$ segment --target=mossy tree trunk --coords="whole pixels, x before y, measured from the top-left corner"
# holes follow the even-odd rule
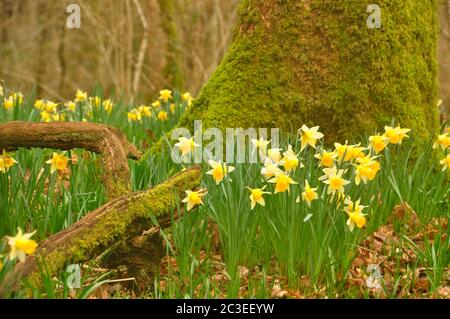
[[[303,124],[321,126],[321,130],[326,134],[326,142],[354,140],[362,133],[379,131],[393,120],[402,126],[413,128],[416,139],[424,139],[437,129],[437,82],[436,78],[437,0],[380,0],[382,28],[378,29],[369,29],[366,23],[368,17],[367,6],[373,2],[361,0],[338,1],[334,0],[300,1],[296,0],[242,0],[239,11],[239,20],[234,40],[222,62],[203,89],[191,109],[178,125],[192,128],[194,119],[203,119],[203,127],[275,127],[294,132]]]

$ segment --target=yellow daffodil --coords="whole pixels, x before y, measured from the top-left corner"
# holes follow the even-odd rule
[[[78,89],[75,96],[75,100],[73,101],[78,102],[83,102],[87,100],[87,92],[85,92],[81,90]]]
[[[299,160],[296,154],[294,153],[291,145],[289,145],[287,151],[283,154],[284,156],[280,162],[281,164],[284,168],[286,172],[289,172],[296,169],[299,165]]]
[[[375,157],[371,158],[366,156],[366,157],[356,159],[357,163],[356,165],[355,163],[355,184],[358,185],[360,184],[361,180],[366,184],[368,181],[372,181],[376,176],[381,167],[379,162],[375,160]]]
[[[255,207],[257,203],[258,204],[262,206],[265,206],[265,202],[264,197],[263,199],[264,194],[271,194],[270,192],[266,192],[263,190],[267,187],[265,186],[261,188],[257,188],[253,189],[248,187],[248,188],[251,193],[249,199],[250,197],[251,205],[251,206],[252,211]]]
[[[252,139],[251,141],[254,147],[258,149],[261,149],[265,151],[267,148],[267,146],[270,142],[270,140],[267,140],[263,137],[259,138],[261,139]]]
[[[329,194],[337,192],[344,192],[344,186],[350,183],[349,181],[342,178],[342,176],[345,172],[345,170],[337,170],[336,166],[331,168],[324,168],[323,171],[325,174],[318,179],[322,181],[329,186],[328,187],[327,193]]]
[[[268,181],[268,182],[273,183],[275,183],[275,194],[285,192],[287,191],[289,194],[290,190],[290,185],[295,184],[299,184],[293,180],[289,177],[289,175],[283,173],[277,175]]]
[[[160,94],[160,99],[166,102],[168,102],[172,97],[172,92],[171,90],[165,89],[166,90],[162,90],[158,93]]]
[[[360,200],[354,202],[350,199],[348,197],[345,201],[346,206],[347,205],[344,209],[348,216],[347,224],[351,232],[352,231],[353,231],[355,226],[359,228],[363,228],[366,224],[366,220],[365,215],[361,213],[366,206],[360,205]]]
[[[308,181],[306,179],[305,181],[304,190],[301,195],[303,200],[306,201],[308,206],[310,206],[312,201],[318,199],[317,188],[311,188]],[[296,202],[300,202],[300,197],[298,197],[296,201]]]
[[[175,114],[175,105],[176,104],[172,103],[170,105],[170,110],[171,114]]]
[[[73,101],[69,101],[65,103],[65,105],[69,111],[70,110],[71,112],[75,112],[76,108],[76,103]]]
[[[366,148],[360,146],[360,144],[352,145],[348,145],[347,142],[344,145],[337,143],[334,144],[335,148],[335,152],[337,153],[339,161],[352,161],[357,158],[363,157],[365,156],[364,151]]]
[[[188,138],[190,139],[183,137],[179,137],[179,142],[175,144],[175,147],[178,147],[181,151],[183,156],[192,152],[195,148],[201,146],[194,142],[194,137]]]
[[[2,85],[0,83],[0,96],[4,96],[4,89]]]
[[[114,106],[113,101],[112,103],[111,99],[106,99],[108,100],[103,101],[103,109],[109,114],[111,114],[112,110]]]
[[[101,102],[101,98],[97,96],[93,97],[90,97],[89,100],[91,105],[97,108],[102,104]]]
[[[17,93],[13,93],[13,98],[16,102],[19,105],[23,104],[23,94],[20,92],[15,92]]]
[[[168,113],[164,111],[160,111],[157,116],[160,121],[167,121],[168,119]]]
[[[4,149],[2,155],[0,155],[0,172],[6,173],[10,168],[14,166],[17,162],[15,159],[13,159],[11,155],[5,150]]]
[[[444,151],[448,148],[450,147],[450,133],[443,133],[445,134],[438,135],[437,140],[434,142],[433,147],[434,148],[441,147]]]
[[[50,101],[46,101],[43,106],[45,111],[49,113],[54,113],[58,110],[57,109],[58,104],[54,102]]]
[[[309,128],[305,125],[304,125],[300,128],[299,132],[301,136],[300,138],[301,142],[301,151],[303,151],[306,146],[309,145],[314,148],[316,147],[316,144],[318,140],[324,137],[322,133],[317,130],[319,130],[319,126],[314,126],[316,127]]]
[[[15,237],[11,237],[7,236],[8,243],[10,247],[9,259],[14,261],[17,257],[22,263],[25,259],[26,255],[32,254],[35,250],[37,246],[36,241],[30,239],[34,234],[35,232],[23,234],[22,230],[18,227],[18,232]]]
[[[129,121],[132,122],[141,121],[142,119],[142,115],[140,111],[136,109],[132,109],[127,115]]]
[[[45,105],[45,103],[43,99],[38,99],[40,100],[36,100],[34,104],[34,107],[38,110],[43,110]]]
[[[389,138],[388,138],[384,135],[375,135],[369,137],[369,148],[373,150],[376,153],[374,154],[378,154],[381,152],[385,149],[389,142]]]
[[[319,159],[319,166],[324,167],[333,167],[334,165],[334,161],[336,160],[337,156],[336,152],[329,152],[325,150],[320,153],[314,155],[315,158]]]
[[[52,118],[51,114],[46,111],[41,111],[40,115],[41,117],[41,121],[47,122],[51,122]]]
[[[152,115],[151,108],[148,106],[142,105],[138,107],[138,111],[140,112],[143,117],[151,117]]]
[[[212,160],[209,160],[208,162],[212,169],[205,174],[212,175],[212,176],[216,183],[217,184],[219,184],[227,175],[235,170],[235,168],[231,166],[226,165],[228,164]]]
[[[449,171],[450,169],[450,154],[448,154],[445,158],[440,161],[440,164],[443,165],[442,171],[444,171],[448,169]]]
[[[270,149],[269,149],[267,153],[268,153],[268,158],[274,162],[275,163],[279,163],[281,160],[281,149],[277,148],[272,148]]]
[[[152,106],[153,108],[157,109],[161,107],[161,104],[159,100],[154,102],[153,101]]]
[[[187,102],[187,104],[189,107],[192,103],[193,99],[190,93],[188,92],[187,92],[182,95],[182,100],[185,102]]]
[[[6,110],[9,110],[13,108],[14,106],[14,98],[13,100],[12,96],[9,96],[6,100],[6,97],[3,102],[3,105]]]
[[[251,144],[252,142],[254,149],[252,150],[259,150],[260,155],[263,159],[266,155],[267,150],[267,146],[270,142],[270,139],[269,141],[267,140],[263,137],[259,138],[261,139],[251,139]]]
[[[264,162],[264,166],[261,170],[261,174],[264,175],[265,178],[268,179],[276,175],[281,174],[284,172],[278,167],[279,163],[277,162],[273,162],[271,159],[267,158],[266,158]]]
[[[388,139],[389,137],[389,142],[392,144],[401,144],[403,140],[403,139],[408,137],[408,135],[405,135],[411,130],[409,129],[405,129],[398,126],[394,128],[389,126],[385,126],[385,134],[384,134]]]
[[[69,161],[68,157],[63,154],[59,154],[55,152],[53,152],[53,156],[52,159],[48,160],[46,163],[51,165],[50,171],[53,173],[56,171],[58,171],[62,172],[67,168],[68,162]]]
[[[194,191],[190,190],[185,190],[187,196],[182,201],[183,203],[187,203],[187,211],[189,211],[196,206],[201,205],[203,204],[202,199],[207,193],[207,191],[205,190]]]

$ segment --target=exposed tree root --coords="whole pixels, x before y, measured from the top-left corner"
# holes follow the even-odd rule
[[[130,191],[130,176],[127,158],[140,159],[140,154],[134,145],[129,143],[125,135],[118,129],[104,125],[84,122],[61,122],[43,123],[21,122],[10,122],[5,124],[0,124],[0,149],[13,150],[20,148],[52,148],[64,150],[68,150],[76,148],[82,148],[102,155],[103,159],[104,173],[104,182],[110,199],[124,194]]]

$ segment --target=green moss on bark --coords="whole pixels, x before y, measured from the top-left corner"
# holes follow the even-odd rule
[[[353,140],[363,133],[380,130],[393,119],[402,126],[412,128],[417,140],[426,140],[437,128],[437,86],[436,73],[437,7],[436,0],[381,0],[377,2],[382,11],[382,29],[369,29],[365,23],[369,15],[366,10],[371,1],[355,0],[338,1],[332,0],[304,1],[292,0],[267,0],[259,1],[243,0],[240,7],[240,18],[234,41],[219,67],[202,90],[198,98],[178,126],[192,128],[194,119],[203,119],[203,127],[279,127],[286,131],[296,131],[302,124],[319,125],[326,136],[326,142]]]
[[[86,261],[99,254],[116,242],[138,235],[153,224],[151,218],[167,214],[176,209],[178,201],[184,194],[185,190],[197,188],[200,183],[201,173],[200,169],[190,169],[175,176],[163,183],[145,192],[132,194],[127,198],[118,199],[93,212],[93,217],[89,217],[89,215],[66,231],[51,237],[35,252],[38,259],[43,260],[50,276],[54,274],[68,263],[76,263]],[[19,265],[24,268],[15,269],[18,274],[27,275],[29,281],[37,286],[42,282],[41,274],[35,264],[27,260],[30,264]]]

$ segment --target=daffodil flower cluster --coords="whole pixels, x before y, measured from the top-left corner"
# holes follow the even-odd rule
[[[400,144],[407,136],[409,129],[385,126],[385,134],[371,136],[367,147],[360,144],[334,143],[334,150],[327,150],[317,143],[325,136],[319,130],[318,126],[310,128],[304,125],[298,130],[300,149],[296,151],[293,145],[288,145],[286,150],[279,148],[269,148],[271,141],[263,138],[252,140],[253,150],[258,151],[263,161],[260,173],[267,184],[256,187],[248,186],[250,207],[253,211],[257,205],[265,206],[267,196],[283,193],[290,194],[293,187],[300,184],[300,195],[295,199],[298,204],[304,203],[310,208],[315,200],[323,200],[327,197],[338,206],[345,204],[342,209],[348,215],[347,224],[351,232],[356,228],[362,228],[366,225],[367,219],[363,211],[366,207],[358,200],[354,202],[346,193],[347,186],[353,182],[357,186],[362,183],[366,184],[374,180],[381,169],[381,165],[378,159],[389,144]],[[310,180],[296,181],[293,172],[303,168],[301,157],[302,152],[307,152],[308,148],[314,150],[314,157],[317,161],[317,165],[323,172],[316,183]],[[231,181],[229,175],[236,169],[228,164],[209,159],[208,163],[211,169],[205,173],[212,177],[217,186],[226,179]],[[174,146],[180,149],[183,156],[192,152],[200,145],[195,144],[193,138],[180,137],[178,143]],[[190,192],[184,200],[190,210],[201,203],[201,197]],[[322,184],[326,191],[322,193],[318,188]],[[441,137],[440,144],[444,143]]]

